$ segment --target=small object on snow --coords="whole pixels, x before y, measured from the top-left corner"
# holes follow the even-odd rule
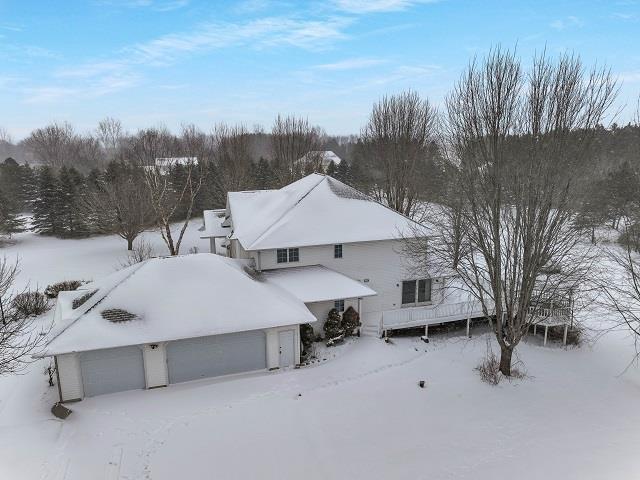
[[[385,343],[389,344],[393,344],[392,340],[389,337],[385,337],[384,339]]]
[[[298,395],[298,397],[301,397],[302,396],[300,392]]]
[[[421,388],[425,388],[426,382],[424,380],[420,380],[422,381],[419,381],[419,387]]]
[[[429,343],[429,338],[426,336],[421,336],[421,340],[426,343]]]
[[[69,409],[63,405],[59,402],[56,402],[51,409],[51,411],[55,417],[65,420],[72,412],[73,411]]]

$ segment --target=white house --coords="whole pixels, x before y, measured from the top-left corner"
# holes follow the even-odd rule
[[[311,323],[319,333],[331,308],[341,311],[352,305],[360,314],[363,334],[380,335],[387,330],[435,324],[483,316],[477,304],[455,296],[445,275],[414,276],[403,254],[404,238],[424,232],[411,220],[327,175],[313,174],[278,190],[229,192],[226,209],[205,211],[202,237],[209,238],[212,253],[151,259],[121,270],[76,291],[60,293],[54,314],[55,329],[42,356],[56,358],[60,401],[78,400],[84,397],[132,389],[154,388],[191,380],[294,366],[300,363],[300,324]]]
[[[101,394],[133,389],[153,388],[196,379],[272,369],[297,365],[300,361],[299,324],[316,321],[302,302],[277,285],[265,281],[242,261],[209,254],[182,256],[151,259],[116,272],[77,291],[61,292],[54,312],[55,330],[42,356],[54,356],[57,368],[60,401],[70,401]]]
[[[319,164],[322,168],[325,172],[332,161],[336,167],[342,162],[341,158],[336,154],[333,151],[327,150],[323,151],[310,151],[299,159],[298,162],[304,165],[308,163]]]
[[[212,252],[238,259],[250,260],[257,271],[263,272],[267,282],[280,286],[301,300],[317,319],[313,329],[320,331],[330,309],[335,308],[341,311],[351,304],[360,314],[363,334],[380,335],[387,330],[463,320],[483,315],[479,306],[452,288],[448,278],[442,275],[416,277],[403,253],[404,238],[423,232],[413,221],[356,190],[326,175],[312,174],[278,190],[228,192],[226,209],[206,211],[204,215],[205,226],[202,237],[209,238]]]

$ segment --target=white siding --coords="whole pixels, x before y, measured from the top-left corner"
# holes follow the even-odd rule
[[[335,306],[333,301],[328,301],[324,302],[314,302],[305,304],[311,313],[315,316],[318,321],[312,324],[315,333],[318,333],[324,336],[323,326],[329,311]],[[345,310],[350,306],[357,310],[357,299],[347,299],[345,302]],[[364,304],[364,298],[363,300],[363,306]]]
[[[166,356],[166,344],[160,343],[154,348],[150,345],[144,345],[143,349],[143,353],[145,373],[146,388],[151,388],[165,386],[168,384],[168,380]]]
[[[80,367],[79,358],[77,354],[70,353],[56,356],[56,361],[58,373],[59,386],[61,401],[69,401],[82,399],[84,396],[81,371]]]
[[[293,326],[288,326],[273,328],[265,330],[266,334],[267,350],[267,367],[269,370],[279,368],[279,331],[294,330],[295,360],[296,365],[300,365],[300,357],[301,353],[300,348],[300,344],[299,325],[291,325]]]
[[[379,324],[383,311],[396,309],[401,307],[401,281],[412,277],[408,272],[402,253],[402,240],[387,240],[381,241],[343,244],[343,258],[338,259],[334,258],[334,245],[303,247],[299,249],[300,257],[300,262],[278,264],[276,260],[276,250],[265,250],[260,252],[260,268],[264,270],[279,268],[320,264],[363,282],[377,292],[376,296],[364,298],[362,304],[361,320],[363,324],[373,326]],[[323,322],[326,317],[326,311],[323,315],[320,305],[311,312]],[[315,325],[314,329],[321,328],[321,325]],[[257,257],[256,252],[251,252],[253,256]]]

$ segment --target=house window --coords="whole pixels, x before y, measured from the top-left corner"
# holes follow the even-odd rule
[[[342,300],[335,300],[334,304],[334,308],[339,312],[344,312],[345,308],[345,303],[344,299],[340,299]]]
[[[414,305],[431,302],[432,284],[431,279],[420,279],[416,280],[402,281],[402,305]]]
[[[299,249],[297,248],[290,248],[288,251],[288,258],[289,262],[298,262],[299,260]]]
[[[334,258],[342,258],[343,256],[343,248],[342,244],[337,244],[335,245],[334,246]]]
[[[288,261],[287,256],[287,249],[277,249],[277,263],[285,263]]]

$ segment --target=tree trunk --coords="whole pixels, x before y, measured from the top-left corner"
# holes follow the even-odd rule
[[[132,238],[127,238],[127,250],[129,251],[133,250],[133,243],[134,239]]]
[[[501,347],[500,368],[499,368],[501,373],[506,376],[511,376],[511,366],[513,349],[506,347]]]

